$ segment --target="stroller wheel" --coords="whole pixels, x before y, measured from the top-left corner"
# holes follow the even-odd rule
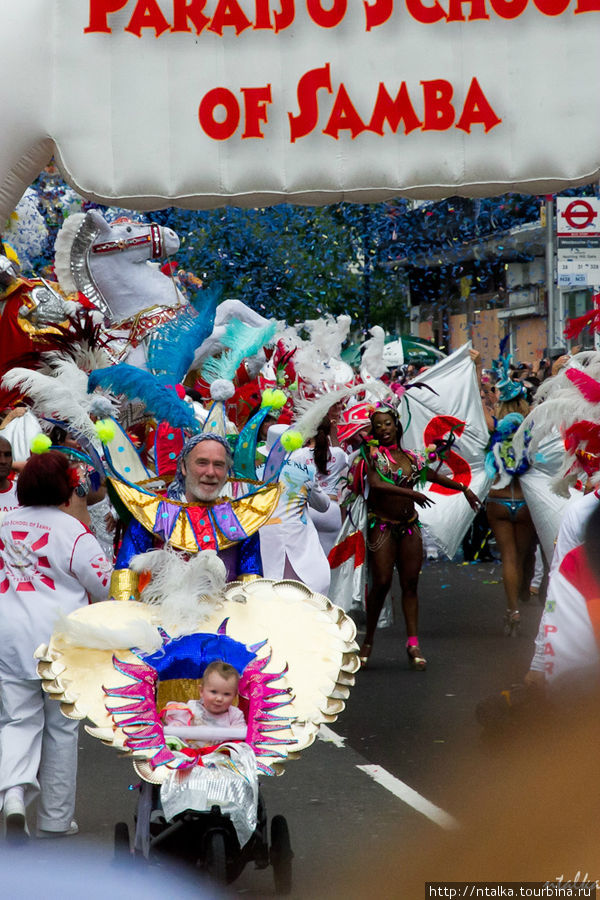
[[[115,825],[114,836],[114,856],[115,862],[129,862],[132,858],[130,845],[129,828],[126,822],[120,822]]]
[[[227,862],[225,838],[222,832],[218,831],[211,831],[208,836],[206,845],[205,866],[206,870],[211,879],[218,884],[227,884]]]
[[[271,842],[270,857],[273,873],[276,893],[282,895],[288,895],[292,888],[292,864],[293,854],[291,847],[288,824],[284,816],[278,815],[273,817],[271,824]]]

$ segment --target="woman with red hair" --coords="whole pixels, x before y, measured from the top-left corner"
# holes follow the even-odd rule
[[[59,704],[42,691],[34,657],[35,649],[48,641],[59,617],[87,604],[91,595],[96,599],[107,599],[111,568],[96,539],[79,517],[85,509],[85,498],[88,487],[85,478],[60,451],[32,455],[25,465],[17,484],[17,497],[21,506],[6,515],[0,526],[0,802],[3,807],[8,839],[21,840],[27,835],[26,805],[38,794],[37,833],[39,837],[54,837],[76,833],[78,829],[73,819],[76,780],[78,722],[62,716]]]

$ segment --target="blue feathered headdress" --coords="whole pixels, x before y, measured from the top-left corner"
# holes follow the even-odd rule
[[[182,382],[192,363],[196,351],[213,330],[217,305],[221,301],[222,291],[220,285],[197,293],[191,304],[179,313],[176,318],[164,324],[154,331],[150,339],[147,355],[147,363],[149,371],[156,375],[161,383],[173,385]]]
[[[512,413],[503,417],[497,424],[489,443],[484,465],[486,475],[493,480],[499,473],[503,475],[505,481],[507,476],[519,476],[528,470],[531,464],[527,450],[531,440],[531,434],[529,430],[524,431],[524,449],[518,460],[513,445],[513,437],[523,421],[523,416],[518,413]]]
[[[526,391],[524,386],[521,382],[512,380],[509,374],[509,368],[512,357],[512,353],[504,354],[509,338],[507,335],[500,343],[500,354],[493,362],[493,371],[497,379],[496,388],[499,402],[507,402],[526,395]]]
[[[146,371],[125,363],[119,364],[96,370],[90,374],[88,381],[88,393],[93,392],[98,387],[124,395],[130,400],[139,400],[144,403],[148,414],[160,421],[166,421],[174,428],[182,428],[194,433],[200,430],[200,426],[191,407],[178,397],[174,390],[160,383],[156,376]]]

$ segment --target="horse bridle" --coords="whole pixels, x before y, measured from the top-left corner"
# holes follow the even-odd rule
[[[151,241],[152,251],[151,258],[156,259],[160,258],[164,255],[163,250],[161,232],[160,226],[154,223],[150,223],[150,234],[140,235],[134,237],[100,243],[92,246],[90,251],[94,254],[103,254],[123,251],[132,247],[141,246]]]

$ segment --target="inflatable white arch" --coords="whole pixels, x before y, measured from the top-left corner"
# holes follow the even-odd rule
[[[337,0],[20,0],[5,5],[0,35],[2,134],[0,149],[0,217],[5,217],[53,154],[66,180],[84,197],[127,208],[257,206],[284,201],[319,204],[342,200],[375,201],[400,194],[433,199],[453,194],[490,196],[508,190],[544,194],[598,179],[600,172],[600,0]]]

